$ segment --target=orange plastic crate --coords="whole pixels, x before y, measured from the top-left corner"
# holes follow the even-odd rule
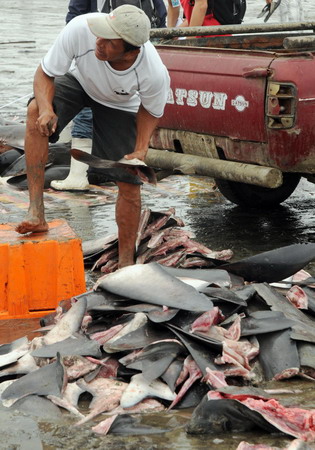
[[[49,231],[45,233],[40,233],[28,235],[21,235],[15,232],[16,223],[0,224],[0,259],[1,263],[0,278],[0,319],[39,317],[49,312],[54,311],[60,300],[67,299],[86,291],[85,275],[81,241],[64,219],[59,219],[49,223]]]

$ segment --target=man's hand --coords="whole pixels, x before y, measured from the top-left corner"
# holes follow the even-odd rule
[[[45,137],[49,137],[55,132],[57,125],[58,118],[54,112],[53,107],[53,100],[55,91],[54,78],[49,76],[45,73],[40,65],[39,65],[35,74],[34,81],[34,92],[37,105],[39,113],[38,118],[36,122],[36,126],[41,136]]]
[[[46,111],[39,115],[39,116],[36,122],[37,127],[41,135],[44,136],[48,137],[52,135],[55,131],[57,126],[58,117],[52,112],[53,113]]]
[[[147,153],[148,149],[142,149],[144,150],[139,150],[132,152],[134,153],[127,154],[123,157],[126,159],[130,160],[136,158],[142,161],[144,161]]]

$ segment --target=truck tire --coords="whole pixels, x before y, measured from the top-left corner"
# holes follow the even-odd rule
[[[292,173],[283,173],[283,184],[277,188],[271,189],[258,186],[221,179],[215,179],[216,185],[223,196],[230,201],[240,206],[255,208],[257,207],[262,208],[273,207],[278,205],[287,199],[293,192],[299,183],[301,176],[300,174]]]

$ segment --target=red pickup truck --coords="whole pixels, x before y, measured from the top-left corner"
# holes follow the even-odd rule
[[[227,199],[239,205],[268,207],[279,204],[290,196],[303,176],[311,181],[315,170],[315,33],[315,23],[306,22],[298,24],[276,25],[251,25],[153,30],[151,36],[162,59],[169,71],[171,79],[171,88],[164,116],[151,140],[151,148],[170,151],[161,153],[164,159],[173,152],[184,159],[190,155],[192,165],[209,165],[207,173],[215,178],[218,188]],[[197,32],[201,37],[189,38]],[[199,168],[195,173],[205,173]]]

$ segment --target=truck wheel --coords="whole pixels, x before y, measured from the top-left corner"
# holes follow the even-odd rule
[[[277,188],[271,189],[258,186],[221,179],[215,179],[216,185],[223,196],[230,201],[240,206],[253,207],[270,207],[278,205],[287,199],[294,191],[300,181],[301,175],[293,173],[283,173],[283,184]]]

